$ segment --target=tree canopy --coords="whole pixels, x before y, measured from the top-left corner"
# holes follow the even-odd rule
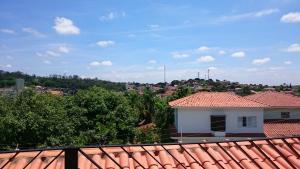
[[[169,141],[168,132],[168,127],[173,120],[172,110],[168,105],[168,99],[157,97],[152,90],[146,88],[142,95],[134,91],[125,93],[108,90],[98,87],[92,87],[88,89],[80,90],[76,94],[67,96],[58,96],[42,93],[38,93],[31,89],[26,89],[15,97],[0,96],[0,149],[9,149],[14,148],[18,145],[24,148],[72,145],[103,144],[149,143]],[[149,128],[143,128],[143,125],[154,124]]]

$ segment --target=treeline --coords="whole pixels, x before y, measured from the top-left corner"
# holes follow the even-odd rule
[[[87,89],[93,86],[96,86],[111,90],[119,91],[123,91],[127,88],[125,88],[125,83],[112,82],[108,81],[100,80],[96,78],[80,78],[79,76],[75,75],[70,76],[52,75],[48,77],[43,77],[34,75],[30,75],[17,71],[19,72],[8,72],[0,70],[0,88],[5,87],[10,87],[15,85],[15,81],[17,78],[21,78],[25,80],[25,85],[28,86],[35,86],[40,85],[38,86],[57,88],[61,88],[72,91],[76,91],[80,89]]]
[[[57,96],[37,93],[33,90],[27,89],[22,92],[15,97],[0,96],[0,145],[1,149],[27,148],[72,145],[111,144],[169,142],[168,127],[173,121],[172,109],[168,105],[168,101],[190,94],[189,88],[181,88],[170,97],[162,99],[158,97],[147,87],[141,96],[135,91],[125,93],[112,91],[97,87],[92,87],[88,89],[80,90],[75,94],[68,96]],[[151,127],[145,128],[147,125]]]

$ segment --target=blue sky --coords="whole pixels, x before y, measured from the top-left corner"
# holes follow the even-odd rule
[[[205,77],[206,72],[209,68],[213,79],[224,79],[246,83],[280,84],[285,83],[300,84],[300,0],[278,0],[260,1],[256,0],[230,1],[195,1],[140,0],[122,1],[112,0],[108,1],[92,0],[87,1],[61,0],[36,1],[30,0],[2,0],[0,4],[0,69],[10,71],[19,70],[31,74],[43,75],[58,74],[76,74],[82,77],[96,77],[107,80],[116,81],[158,82],[163,81],[163,65],[166,65],[167,80],[196,78],[199,71],[201,79]]]

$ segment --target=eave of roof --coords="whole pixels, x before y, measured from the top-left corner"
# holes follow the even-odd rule
[[[289,138],[278,138],[255,140],[232,141],[222,142],[215,142],[183,144],[173,143],[175,144],[159,144],[137,145],[123,145],[92,147],[84,147],[78,148],[78,168],[87,169],[94,169],[98,166],[104,169],[110,169],[125,168],[129,169],[146,168],[156,169],[163,168],[169,169],[186,168],[198,169],[205,168],[213,169],[224,168],[230,169],[245,168],[295,168],[300,168],[299,151],[300,153],[300,142],[299,137],[293,137]],[[4,166],[7,168],[23,168],[27,165],[27,169],[37,169],[48,167],[54,169],[61,169],[65,168],[65,152],[59,155],[60,150],[41,150],[41,154],[37,151],[33,150],[26,152],[21,151],[6,153],[0,152],[0,168]],[[66,149],[60,149],[63,151]]]

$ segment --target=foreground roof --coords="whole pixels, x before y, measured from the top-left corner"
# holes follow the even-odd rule
[[[250,100],[255,101],[260,103],[265,104],[272,107],[291,107],[300,108],[300,97],[294,96],[290,94],[286,94],[281,92],[269,91],[265,91],[267,92],[262,92],[255,94],[247,96],[245,96],[245,98]]]
[[[264,123],[264,132],[267,137],[282,137],[291,136],[295,136],[300,134],[300,119],[291,119],[287,120],[265,120]]]
[[[264,168],[268,169],[279,168],[300,168],[300,161],[299,157],[300,149],[300,141],[298,136],[293,138],[257,140],[251,141],[240,141],[208,143],[192,144],[168,144],[161,145],[157,144],[147,145],[107,146],[84,148],[78,149],[78,168],[83,169],[97,169],[95,168],[112,169],[122,168],[131,169],[157,169],[161,168],[168,169],[183,168],[194,169],[234,169],[245,168],[249,169]],[[59,149],[57,150],[49,150],[24,152],[0,153],[0,168],[15,168],[39,169],[47,167],[53,169],[65,169],[65,155],[66,149]]]
[[[214,107],[219,108],[223,107],[224,108],[228,107],[229,108],[234,107],[238,108],[257,107],[266,107],[266,105],[253,101],[244,98],[229,92],[199,92],[189,96],[169,102],[169,105],[173,107],[210,107],[208,108]]]

